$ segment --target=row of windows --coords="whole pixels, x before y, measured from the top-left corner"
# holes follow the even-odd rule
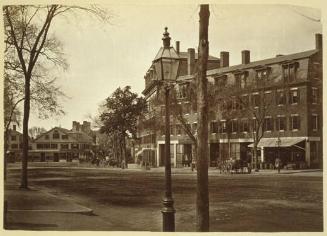
[[[236,110],[240,109],[241,110],[245,109],[251,105],[254,107],[259,107],[261,104],[267,106],[276,105],[280,106],[288,104],[294,105],[300,103],[300,92],[298,88],[292,88],[288,91],[284,91],[286,90],[279,89],[274,92],[270,91],[266,91],[263,93],[254,93],[250,95],[246,94],[239,97],[231,97],[231,99],[225,100],[219,102],[220,106],[220,110],[226,111],[227,110]],[[181,103],[180,107],[182,110],[182,114],[190,114],[192,110],[192,106],[190,102]],[[311,93],[311,104],[318,104],[318,89],[312,86]],[[161,116],[165,116],[165,106],[161,106]],[[287,100],[286,94],[288,94],[288,98]],[[275,99],[273,95],[275,93]]]
[[[177,124],[175,125],[170,125],[170,135],[185,135],[186,133],[186,132],[181,124]],[[194,135],[197,129],[197,123],[192,123],[194,124],[186,124],[188,130],[193,133]],[[161,135],[165,135],[165,126],[161,126]]]
[[[58,131],[54,131],[52,135],[52,138],[55,139],[60,139],[60,135]],[[68,139],[68,135],[64,134],[62,136],[61,134],[61,139],[66,140]],[[48,133],[46,136],[45,134],[45,139],[48,140],[49,140],[50,135],[49,137]]]
[[[292,64],[288,64],[282,65],[282,73],[283,79],[285,83],[291,83],[296,80],[296,77],[298,65],[297,63],[290,63]],[[251,81],[249,81],[249,72],[247,71],[244,71],[240,72],[234,73],[235,80],[235,84],[237,88],[245,88],[251,86]],[[256,69],[256,71],[255,82],[260,83],[273,79],[271,75],[272,69],[271,67],[264,67]],[[221,75],[215,78],[215,85],[220,88],[223,88],[227,86],[227,75],[225,74],[226,75]]]
[[[214,134],[215,133],[226,133],[228,132],[235,133],[242,132],[240,133],[252,132],[254,128],[258,128],[257,119],[234,119],[227,122],[226,120],[216,121],[212,121],[210,124],[210,132]],[[270,132],[274,130],[274,123],[275,125],[275,131],[287,131],[287,116],[280,115],[274,118],[272,117],[266,117],[263,122],[263,131]],[[289,118],[289,130],[293,131],[297,131],[301,129],[301,120],[299,114],[292,114]],[[181,124],[170,125],[170,135],[185,135],[186,133]],[[316,114],[312,114],[311,119],[311,129],[314,131],[318,131],[319,124],[318,115]],[[187,124],[189,130],[195,135],[197,128],[197,122],[192,124]],[[149,136],[144,141],[149,142],[153,142],[153,137]],[[161,135],[165,135],[165,126],[161,126]]]
[[[210,124],[210,133],[227,133],[228,131],[232,133],[243,132],[247,132],[254,131],[258,126],[256,118],[251,120],[249,119],[245,119],[237,120],[239,119],[234,119],[227,123],[226,119],[219,122],[213,120]],[[276,131],[287,131],[287,120],[286,116],[277,116],[276,118],[270,117],[266,117],[263,122],[263,126],[262,127],[265,132],[270,132],[274,130],[274,123]],[[301,120],[299,114],[292,114],[289,118],[289,130],[296,131],[301,129]],[[313,114],[311,117],[311,128],[313,131],[317,131],[319,126],[318,114]]]
[[[37,149],[58,149],[59,146],[61,148],[59,149],[65,150],[69,149],[69,144],[59,144],[61,145],[54,143],[39,143],[35,146],[37,146]],[[90,145],[88,144],[80,144],[72,143],[71,145],[71,149],[89,149],[90,147]]]
[[[22,149],[23,148],[23,144],[21,143],[22,144],[17,145],[19,144],[11,144],[11,149]],[[32,149],[31,145],[30,147],[29,145],[29,149]]]
[[[221,101],[222,110],[229,110],[246,109],[251,103],[255,107],[259,107],[261,104],[266,106],[275,105],[273,104],[280,105],[285,105],[287,101],[286,100],[286,90],[276,90],[276,95],[274,100],[272,91],[266,91],[263,95],[259,93],[254,93],[250,95],[252,96],[247,95],[243,95],[237,98],[233,97],[229,100]],[[300,92],[298,88],[291,88],[289,92],[288,103],[291,104],[298,104],[300,101]],[[312,88],[311,93],[311,100],[312,104],[318,104],[318,88]]]

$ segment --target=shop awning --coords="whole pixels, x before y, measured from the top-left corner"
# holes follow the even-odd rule
[[[305,140],[305,138],[303,137],[281,137],[280,139],[280,143],[278,146],[278,139],[276,138],[263,138],[259,141],[258,146],[259,147],[290,147],[300,142]],[[247,146],[253,148],[253,143],[249,145]]]

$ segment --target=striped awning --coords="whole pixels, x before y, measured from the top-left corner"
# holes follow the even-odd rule
[[[279,144],[278,142],[278,138],[263,138],[259,141],[258,146],[259,147],[290,147],[300,142],[305,140],[305,138],[303,137],[281,137],[280,140]],[[247,146],[253,148],[253,143],[249,145]]]

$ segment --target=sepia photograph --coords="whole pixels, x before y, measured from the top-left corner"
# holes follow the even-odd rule
[[[324,232],[323,169],[323,7],[316,0],[309,6],[300,1],[289,4],[239,3],[211,1],[207,3],[170,1],[87,3],[70,1],[38,3],[26,0],[18,3],[2,2],[3,72],[3,135],[3,232],[57,231],[208,232],[251,232],[255,233]]]

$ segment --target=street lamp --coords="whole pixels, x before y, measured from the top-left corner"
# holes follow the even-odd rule
[[[179,56],[173,47],[170,46],[170,39],[169,34],[167,31],[168,27],[165,27],[165,31],[162,38],[163,42],[163,48],[162,46],[153,61],[155,68],[157,76],[157,81],[159,85],[163,85],[165,90],[165,194],[163,200],[163,207],[162,211],[163,221],[163,232],[175,232],[175,215],[174,202],[172,196],[171,173],[170,145],[170,122],[169,95],[170,87],[176,83],[176,81],[179,65]]]

